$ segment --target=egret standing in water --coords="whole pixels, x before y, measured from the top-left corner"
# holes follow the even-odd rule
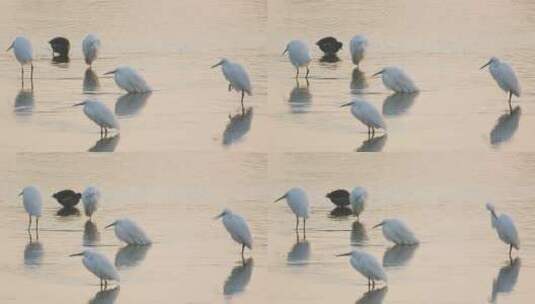
[[[41,194],[38,188],[34,186],[26,186],[18,196],[22,196],[23,201],[23,205],[25,209],[29,216],[28,232],[31,228],[32,220],[32,216],[36,218],[36,226],[35,230],[38,231],[38,224],[39,218],[42,214],[42,201]]]
[[[275,201],[276,202],[286,198],[288,205],[296,217],[296,231],[298,230],[299,222],[299,218],[303,218],[303,232],[306,228],[306,220],[309,216],[310,211],[309,208],[309,202],[306,193],[302,188],[298,187],[292,188],[286,193]]]
[[[90,34],[92,33],[86,35],[82,42],[82,49],[85,61],[87,65],[92,66],[92,64],[97,58],[98,57],[101,45],[100,39],[94,34]]]
[[[382,231],[385,238],[390,241],[395,243],[397,245],[417,245],[419,242],[414,235],[414,234],[406,224],[402,221],[398,219],[385,219],[380,223],[372,227],[372,229],[379,227],[382,227]]]
[[[33,73],[34,69],[33,62],[33,51],[32,46],[30,42],[27,38],[22,36],[15,37],[15,39],[6,51],[13,49],[16,59],[20,63],[21,67],[21,78],[24,79],[24,65],[30,64],[31,69],[31,73],[30,78],[33,79]]]
[[[129,93],[147,93],[152,91],[151,87],[147,83],[143,77],[134,69],[128,66],[120,66],[112,71],[107,72],[103,75],[107,75],[114,74],[114,79],[117,85]]]
[[[352,61],[355,65],[359,66],[361,60],[364,58],[366,50],[368,45],[368,41],[366,37],[362,35],[356,35],[351,39],[350,44],[350,52]]]
[[[230,92],[233,88],[236,91],[241,92],[241,99],[242,113],[245,113],[245,110],[243,102],[245,93],[247,93],[249,96],[252,95],[252,91],[248,73],[246,71],[240,64],[231,61],[225,58],[224,57],[221,61],[211,67],[214,68],[221,65],[223,74],[225,78],[229,83],[228,89]]]
[[[284,49],[283,56],[287,51],[289,59],[291,63],[297,70],[295,79],[299,77],[299,67],[306,67],[306,74],[305,78],[308,78],[309,72],[309,65],[311,61],[311,56],[308,48],[306,44],[299,40],[291,40],[287,45],[285,51]]]
[[[351,256],[350,263],[356,271],[357,271],[361,274],[368,279],[368,287],[374,289],[376,281],[380,281],[387,282],[387,276],[384,269],[374,256],[362,251],[358,250],[354,250],[351,252],[337,255],[338,257],[343,256]]]
[[[490,211],[491,215],[491,219],[492,227],[495,228],[498,235],[501,240],[505,243],[509,245],[509,256],[512,260],[512,249],[514,248],[518,251],[520,247],[520,243],[516,227],[512,218],[506,214],[502,214],[497,216],[494,205],[490,203],[486,203],[486,209]]]
[[[520,98],[521,92],[520,85],[514,70],[509,64],[493,56],[487,63],[479,69],[482,69],[488,66],[490,73],[500,88],[504,91],[510,95],[508,100],[510,109],[512,110],[511,102],[512,94]]]
[[[106,289],[109,280],[119,282],[120,278],[118,273],[114,265],[110,262],[108,258],[102,254],[96,251],[89,249],[82,251],[82,252],[70,255],[71,257],[78,256],[83,256],[82,262],[85,267],[93,274],[100,279],[100,287]]]
[[[89,217],[91,221],[93,213],[98,209],[101,194],[100,192],[96,187],[90,186],[86,188],[82,194],[82,200],[84,208],[85,215]]]
[[[355,118],[361,122],[368,127],[368,135],[373,137],[375,134],[375,129],[381,129],[386,130],[386,125],[381,115],[377,109],[371,104],[366,101],[359,99],[354,99],[354,100],[345,104],[341,105],[341,107],[351,106],[351,112]]]
[[[349,199],[353,212],[353,214],[357,216],[358,220],[361,213],[362,213],[365,207],[365,203],[368,196],[368,194],[365,188],[358,186],[354,188],[350,194]]]
[[[401,68],[397,67],[385,67],[380,71],[372,75],[372,78],[376,76],[381,75],[383,83],[387,88],[395,92],[400,93],[415,93],[419,90],[416,86],[412,80]]]
[[[97,100],[88,100],[78,103],[72,106],[79,106],[83,105],[83,111],[86,116],[101,128],[100,130],[101,135],[107,135],[109,129],[120,129],[119,124],[115,116],[112,111],[101,102]]]
[[[249,227],[245,219],[241,216],[235,213],[228,209],[224,209],[222,213],[215,217],[215,219],[222,218],[223,224],[224,226],[231,236],[233,240],[242,245],[241,255],[244,260],[244,252],[245,246],[251,250],[253,241]]]
[[[114,227],[115,234],[119,240],[123,241],[129,245],[137,245],[141,246],[146,245],[150,245],[151,241],[143,229],[139,226],[133,221],[127,218],[123,218],[115,221],[104,228]]]

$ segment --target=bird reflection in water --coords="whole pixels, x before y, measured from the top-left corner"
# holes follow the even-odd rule
[[[253,258],[249,258],[241,264],[233,268],[230,274],[224,283],[223,292],[225,296],[232,296],[240,293],[244,291],[249,283],[252,275],[253,267]]]
[[[387,134],[383,134],[383,135],[377,137],[373,137],[369,138],[362,143],[361,146],[356,149],[356,152],[379,152],[383,149],[387,139]]]
[[[80,214],[80,212],[78,208],[74,207],[63,207],[57,211],[56,215],[63,217],[72,216],[79,216]]]
[[[363,93],[363,90],[367,88],[368,84],[364,72],[360,71],[358,67],[357,67],[353,69],[351,81],[350,85],[351,91],[351,93],[355,94],[359,94]]]
[[[28,231],[29,243],[25,246],[24,253],[24,265],[31,267],[36,267],[41,265],[44,253],[43,245],[39,241],[39,235],[37,230],[35,240],[33,240],[32,235],[30,231]]]
[[[500,116],[490,134],[490,144],[496,147],[505,142],[509,141],[513,136],[518,129],[521,112],[521,108],[517,105],[513,110],[508,113],[504,114]]]
[[[364,293],[362,297],[356,301],[356,304],[379,304],[383,303],[383,301],[386,295],[388,288],[389,287],[385,286],[383,288],[377,289],[372,290],[365,293]]]
[[[33,90],[31,90],[21,89],[17,95],[16,94],[14,105],[14,110],[17,115],[31,115],[33,111],[34,105],[35,103]]]
[[[106,136],[101,137],[97,142],[96,142],[94,146],[89,149],[88,152],[114,152],[118,144],[120,138],[120,134],[116,134],[110,137]]]
[[[102,290],[96,293],[94,297],[89,301],[89,304],[110,304],[115,303],[116,299],[117,299],[119,294],[120,288],[118,285],[116,288],[110,289]]]
[[[99,79],[96,73],[89,67],[90,68],[87,68],[84,74],[83,85],[83,89],[84,93],[93,93],[99,89],[100,87]]]
[[[335,54],[325,54],[319,59],[320,63],[335,63],[340,61],[340,58]]]
[[[123,269],[132,267],[137,266],[145,259],[148,251],[152,247],[149,245],[140,246],[138,245],[128,245],[119,249],[115,257],[115,266],[119,269]]]
[[[253,116],[253,107],[248,107],[244,113],[238,113],[233,116],[229,116],[229,121],[224,130],[222,144],[225,146],[229,146],[235,143],[240,141],[247,133],[250,130]]]
[[[519,257],[517,257],[513,260],[508,262],[508,264],[500,269],[497,278],[494,279],[492,285],[492,292],[490,302],[495,304],[499,293],[508,293],[512,292],[517,282],[521,265],[521,261]]]
[[[303,237],[301,240],[299,232],[296,232],[296,242],[288,253],[287,257],[287,261],[289,265],[304,265],[308,264],[308,261],[310,257],[310,253],[311,249],[310,246],[310,242],[306,239],[306,235],[307,234],[303,233]]]
[[[382,111],[384,116],[398,116],[402,115],[408,111],[414,103],[415,100],[418,95],[418,91],[414,93],[395,93],[389,96],[384,100],[383,105]]]
[[[344,206],[340,206],[342,207],[336,207],[330,211],[330,212],[329,216],[333,218],[344,217],[346,217],[352,215],[352,209],[349,208]]]
[[[93,246],[97,245],[100,240],[100,233],[95,223],[94,224],[91,220],[87,220],[84,226],[83,243],[84,246]]]
[[[138,114],[141,109],[146,105],[148,99],[153,93],[149,92],[147,93],[128,93],[119,97],[115,104],[115,114],[120,117],[134,116],[134,115]]]
[[[350,238],[351,238],[351,244],[354,245],[361,245],[368,239],[365,226],[358,220],[357,220],[353,222],[352,227]]]
[[[309,89],[310,84],[308,79],[306,79],[306,86],[301,86],[301,85],[298,79],[296,79],[296,85],[290,93],[288,102],[291,108],[291,111],[295,113],[303,113],[307,111],[311,104],[312,100],[312,96]]]
[[[383,258],[383,267],[397,267],[402,266],[409,262],[412,258],[416,249],[418,248],[418,245],[406,246],[408,245],[396,245],[389,248],[385,251]]]

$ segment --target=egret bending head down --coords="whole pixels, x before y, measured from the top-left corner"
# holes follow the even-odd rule
[[[246,112],[245,111],[243,100],[246,92],[249,96],[252,95],[252,91],[249,76],[245,69],[239,64],[231,61],[225,58],[224,58],[216,64],[210,67],[215,68],[222,65],[222,71],[225,78],[229,83],[228,89],[230,92],[233,88],[236,91],[241,92],[241,97],[242,113]]]
[[[101,44],[100,40],[96,34],[94,34],[90,33],[85,36],[82,42],[82,49],[84,57],[86,64],[90,66],[91,67],[93,62],[96,60],[99,54],[101,46]]]
[[[500,239],[505,243],[509,245],[509,256],[512,260],[512,248],[519,250],[520,246],[520,242],[517,231],[516,227],[512,218],[506,214],[497,215],[495,209],[494,205],[491,203],[487,203],[486,208],[491,214],[491,222],[492,226],[496,231]]]
[[[243,217],[238,214],[234,213],[229,209],[224,209],[215,219],[222,218],[223,224],[226,229],[234,241],[242,245],[241,256],[244,261],[244,251],[245,247],[249,248],[251,251],[253,242],[251,233],[248,225],[246,221]]]
[[[375,133],[375,129],[381,129],[386,130],[386,125],[381,114],[379,112],[373,105],[366,101],[359,99],[355,99],[350,102],[341,105],[341,107],[351,106],[351,112],[355,118],[368,127],[368,135],[373,137]]]
[[[493,56],[487,63],[479,69],[483,69],[488,66],[490,73],[500,88],[504,91],[510,95],[508,100],[510,109],[512,111],[511,101],[512,95],[520,97],[521,93],[520,85],[514,70],[509,64]]]
[[[151,87],[147,83],[143,77],[134,69],[128,66],[120,66],[113,70],[105,73],[104,75],[108,75],[113,74],[116,84],[122,89],[123,89],[129,93],[147,93],[152,91]]]
[[[35,229],[38,230],[38,224],[39,218],[42,214],[42,199],[41,194],[38,188],[34,186],[26,186],[19,194],[19,196],[22,196],[24,209],[28,213],[29,217],[28,232],[31,228],[32,220],[32,216],[36,218],[36,225]]]
[[[292,65],[296,68],[296,79],[299,75],[299,67],[306,67],[306,74],[305,78],[308,78],[309,72],[309,65],[311,61],[311,56],[308,48],[306,44],[299,40],[291,40],[287,45],[285,49],[282,54],[283,55],[287,53],[290,61]]]
[[[350,263],[353,267],[358,272],[368,279],[368,287],[375,288],[375,282],[380,281],[387,282],[387,276],[382,266],[375,257],[365,252],[358,250],[353,250],[353,251],[343,254],[336,255],[339,257],[344,256],[351,256]]]
[[[274,202],[277,202],[283,199],[287,199],[287,203],[291,210],[296,216],[296,230],[298,230],[299,222],[299,218],[303,218],[303,232],[306,228],[306,220],[309,216],[310,211],[309,208],[309,202],[306,193],[302,188],[298,187],[292,188],[286,193]]]
[[[387,88],[397,93],[415,93],[419,90],[416,86],[413,81],[401,68],[397,67],[385,67],[380,71],[372,75],[372,78],[376,76],[381,75],[383,83]]]
[[[359,66],[360,61],[364,58],[366,50],[368,45],[368,41],[366,37],[362,35],[356,35],[351,39],[350,44],[350,52],[352,61],[355,65]]]
[[[93,274],[100,279],[100,286],[106,288],[109,280],[119,282],[120,278],[118,273],[114,265],[110,262],[108,258],[102,254],[96,251],[89,249],[87,249],[81,252],[69,255],[72,257],[79,256],[83,256],[82,262],[85,267]]]

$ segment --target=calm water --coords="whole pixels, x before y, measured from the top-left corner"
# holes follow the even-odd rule
[[[535,276],[534,206],[535,196],[534,90],[535,4],[530,1],[272,1],[104,1],[6,1],[0,5],[0,40],[6,48],[17,33],[30,37],[37,58],[33,92],[27,82],[22,90],[18,66],[11,53],[0,53],[0,126],[2,130],[0,192],[0,237],[4,240],[0,271],[0,303],[85,303],[224,303],[323,303],[327,301],[369,303],[530,303],[535,295],[531,286]],[[61,216],[50,194],[65,188],[82,189],[92,183],[103,191],[103,203],[92,224],[83,216]],[[83,268],[80,259],[66,257],[85,246],[96,246],[119,266],[122,287],[99,293],[98,281]],[[366,281],[351,268],[347,258],[333,257],[358,246],[382,260],[389,277],[388,287],[367,294]],[[226,56],[244,64],[252,77],[254,96],[245,98],[248,108],[243,118],[237,117],[240,95],[228,92],[220,71],[208,67]],[[350,188],[357,184],[366,187],[371,196],[360,224],[352,217],[335,217],[324,193],[337,188]],[[506,59],[515,67],[523,88],[523,97],[513,99],[514,112],[508,115],[506,96],[480,67],[493,55]],[[365,131],[340,104],[357,95],[373,103],[385,115],[389,134],[368,141]],[[211,219],[226,206],[247,217],[256,242],[244,266],[239,259],[240,248],[230,240],[220,222]],[[520,259],[509,265],[506,246],[498,240],[483,204],[490,200],[515,219],[521,239]],[[121,134],[100,140],[99,131],[73,104],[87,97],[98,98],[112,108],[121,120]],[[285,204],[271,203],[293,185],[302,185],[309,194],[313,210],[306,235],[293,232],[294,218]],[[104,73],[124,63],[136,67],[156,90],[151,95],[125,96]],[[125,215],[143,225],[155,242],[150,248],[123,247],[104,226]],[[378,79],[368,77],[385,65],[401,65],[423,91],[416,96],[392,96]],[[412,249],[393,247],[372,226],[387,217],[399,217],[409,223],[423,243]],[[298,37],[308,42],[314,57],[310,82],[293,80],[294,70],[281,54],[287,41]],[[27,184],[38,184],[45,198],[39,236],[25,232],[27,218],[17,194]],[[102,56],[88,72],[81,56],[80,42],[88,31],[98,32],[103,43]],[[345,42],[337,64],[319,63],[320,52],[312,43],[330,34]],[[365,33],[370,41],[369,53],[358,72],[349,61],[347,41],[356,33]],[[47,41],[58,34],[71,39],[71,63],[52,64]],[[388,153],[354,153],[358,151],[382,151]]]

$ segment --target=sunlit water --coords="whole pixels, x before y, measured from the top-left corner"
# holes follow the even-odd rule
[[[0,237],[4,240],[0,271],[0,302],[4,303],[221,303],[323,303],[327,301],[369,303],[529,303],[535,295],[531,287],[535,274],[534,207],[535,162],[533,86],[535,5],[529,1],[224,1],[79,1],[66,3],[62,1],[8,0],[1,3],[0,38],[6,48],[16,34],[23,33],[31,39],[36,56],[33,89],[28,79],[21,88],[19,67],[11,53],[0,53],[0,98],[0,127],[2,131],[0,193]],[[92,223],[81,214],[64,216],[50,194],[66,188],[81,189],[92,183],[103,191],[103,204]],[[79,258],[67,257],[85,246],[95,247],[115,262],[122,277],[120,288],[99,292],[98,280],[85,270]],[[352,269],[347,259],[334,256],[349,251],[353,245],[371,253],[383,263],[389,277],[388,287],[368,292],[365,280]],[[486,72],[478,69],[493,55],[504,58],[515,67],[523,88],[523,97],[513,99],[514,112],[509,113],[505,95]],[[254,96],[246,97],[246,113],[241,117],[238,93],[230,93],[219,69],[208,68],[224,56],[243,63],[251,75]],[[329,190],[364,185],[371,193],[360,223],[350,216],[337,216],[324,196]],[[516,220],[522,242],[518,260],[508,263],[507,248],[490,228],[490,217],[483,203],[493,200],[499,213],[506,212]],[[389,132],[369,140],[364,128],[340,105],[356,95],[370,101],[384,114]],[[239,256],[240,250],[214,216],[226,206],[243,215],[250,223],[255,244],[243,265]],[[100,99],[116,113],[121,123],[121,134],[100,138],[99,131],[74,104],[88,97]],[[309,194],[313,208],[306,235],[294,233],[294,218],[285,204],[272,202],[294,184],[303,186]],[[125,215],[134,219],[147,230],[155,244],[146,248],[124,247],[104,226]],[[373,226],[386,216],[403,218],[423,242],[416,248],[392,247]],[[386,65],[400,65],[408,71],[422,91],[417,95],[391,95],[372,74]],[[104,73],[126,63],[138,69],[156,91],[145,95],[124,95]],[[281,54],[288,40],[300,37],[309,43],[314,58],[309,81],[293,79],[295,71]],[[38,184],[45,198],[40,235],[26,233],[27,218],[17,194],[27,184]],[[102,55],[91,70],[85,70],[79,43],[88,31],[99,33],[103,44]],[[350,64],[347,42],[356,33],[365,33],[370,41],[369,52],[359,72]],[[312,43],[330,34],[345,42],[338,63],[319,63],[321,53]],[[67,64],[52,63],[47,41],[58,34],[71,39],[71,61]],[[390,153],[354,153],[360,151]]]

